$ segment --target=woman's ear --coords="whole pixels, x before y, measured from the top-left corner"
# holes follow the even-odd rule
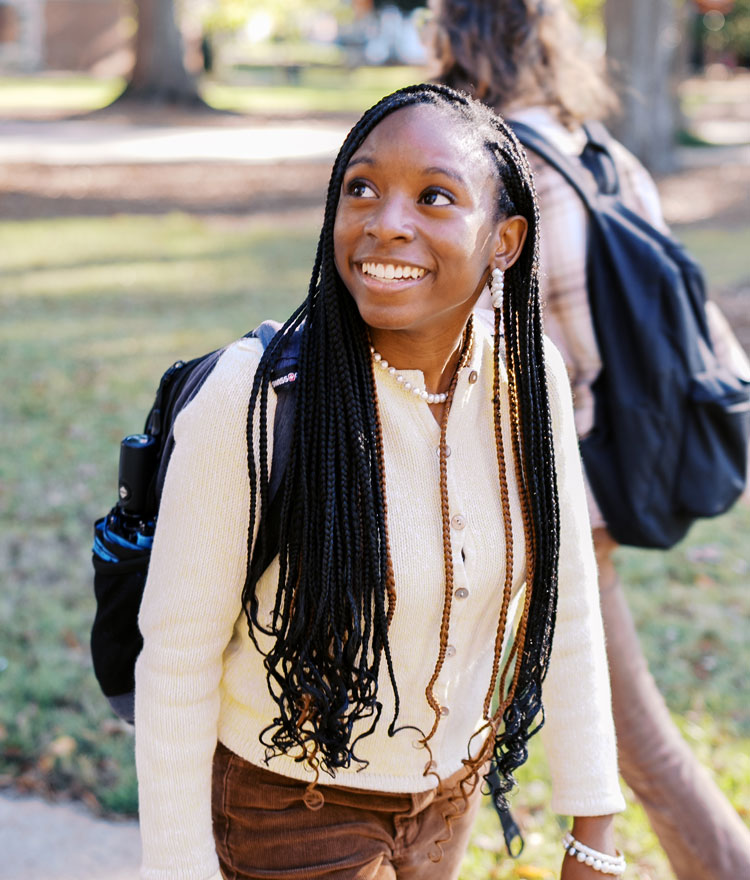
[[[493,266],[504,271],[516,262],[524,246],[528,229],[528,223],[525,217],[518,215],[502,218],[498,225]]]

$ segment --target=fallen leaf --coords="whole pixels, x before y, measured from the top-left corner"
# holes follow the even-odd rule
[[[44,775],[49,774],[54,769],[55,759],[51,754],[44,754],[37,759],[36,765],[37,769]]]
[[[81,650],[81,642],[75,633],[71,629],[67,628],[62,633],[62,638],[67,647],[73,650]]]
[[[101,804],[93,792],[87,790],[82,792],[80,795],[81,800],[94,812],[101,812]]]
[[[555,876],[549,869],[532,865],[518,865],[515,870],[516,876],[522,880],[550,880]]]
[[[55,739],[49,746],[47,750],[48,754],[61,758],[68,757],[76,751],[77,743],[73,737],[68,735],[62,735]]]

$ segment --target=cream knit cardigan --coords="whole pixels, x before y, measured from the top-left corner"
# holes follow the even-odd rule
[[[265,753],[258,736],[275,714],[260,656],[250,640],[240,598],[245,575],[249,501],[246,443],[247,404],[261,350],[258,340],[240,340],[227,349],[196,398],[180,413],[175,426],[176,443],[167,474],[140,621],[145,643],[136,670],[136,745],[144,880],[220,880],[211,827],[211,768],[217,739],[248,761],[263,766]],[[547,344],[547,370],[554,434],[561,522],[558,613],[551,662],[544,688],[546,723],[542,731],[553,779],[552,810],[567,815],[602,815],[622,810],[596,572],[568,381],[558,350]],[[434,692],[445,712],[431,745],[438,772],[443,779],[457,770],[480,718],[490,672],[504,576],[505,553],[492,414],[492,339],[489,329],[478,320],[471,361],[461,370],[448,424],[448,481],[455,588],[449,635],[450,650]],[[430,730],[434,717],[424,693],[435,664],[444,594],[438,455],[439,428],[426,403],[405,392],[390,375],[377,370],[376,379],[383,431],[389,535],[397,592],[390,642],[401,701],[399,724]],[[435,785],[434,777],[423,775],[428,753],[416,747],[413,729],[387,736],[395,700],[388,678],[382,673],[378,693],[384,709],[375,733],[360,742],[357,754],[370,764],[336,772],[335,784],[391,792],[417,792]],[[512,620],[525,579],[524,541],[514,467],[508,469],[514,544]],[[258,585],[262,616],[272,608],[279,568],[274,563]],[[271,760],[269,770],[308,781],[311,773],[286,755]],[[510,450],[510,425],[505,405],[502,431]],[[401,371],[410,382],[424,384],[420,371]],[[272,432],[274,395],[269,396],[269,444]]]

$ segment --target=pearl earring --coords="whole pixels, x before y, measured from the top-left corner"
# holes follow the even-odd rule
[[[504,274],[502,270],[498,268],[494,268],[491,272],[489,286],[491,296],[491,300],[493,308],[498,309],[502,308],[504,285]]]

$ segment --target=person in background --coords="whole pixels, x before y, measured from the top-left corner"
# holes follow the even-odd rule
[[[613,559],[614,543],[587,483],[587,495],[599,572],[599,583],[612,687],[620,769],[623,777],[642,804],[679,880],[737,880],[750,877],[750,832],[681,737],[649,671]],[[433,0],[430,44],[435,79],[483,100],[508,119],[528,124],[570,157],[578,157],[587,141],[581,123],[607,116],[616,106],[615,98],[588,58],[577,26],[564,0]],[[585,287],[587,213],[578,195],[559,173],[529,151],[540,209],[540,292],[543,302],[545,330],[564,358],[573,389],[576,425],[579,436],[585,436],[594,423],[592,384],[602,368]],[[625,204],[657,227],[665,228],[655,183],[640,163],[616,140],[611,146]],[[718,331],[717,346],[722,345],[719,317],[711,315]]]

